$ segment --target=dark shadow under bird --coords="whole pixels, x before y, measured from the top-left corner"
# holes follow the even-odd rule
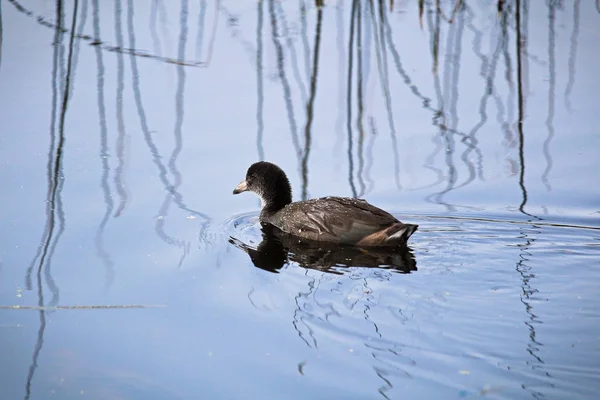
[[[294,262],[305,268],[342,275],[344,267],[363,267],[370,268],[375,267],[389,269],[402,273],[409,273],[417,270],[415,257],[410,249],[406,246],[396,247],[379,247],[363,248],[351,245],[342,245],[324,242],[317,243],[311,240],[288,234],[270,224],[262,224],[261,225],[262,240],[256,248],[233,237],[228,240],[231,244],[247,253],[256,267],[268,271],[276,273],[287,263]]]

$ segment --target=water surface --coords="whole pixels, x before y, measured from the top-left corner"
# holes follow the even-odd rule
[[[600,200],[597,115],[600,102],[600,9],[595,2],[472,1],[350,2],[253,2],[77,0],[50,2],[0,1],[0,230],[0,392],[3,399],[89,398],[166,399],[224,398],[403,398],[592,399],[600,388],[600,256]],[[365,267],[366,260],[353,255],[346,265],[304,262],[291,256],[273,268],[258,268],[243,248],[257,249],[262,239],[257,219],[260,202],[252,194],[230,195],[250,164],[262,158],[277,163],[288,173],[296,200],[327,195],[362,197],[419,227],[402,262],[406,268]]]

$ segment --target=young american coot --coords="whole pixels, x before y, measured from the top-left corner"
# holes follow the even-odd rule
[[[245,191],[253,191],[262,199],[262,208],[259,220],[264,223],[270,223],[285,232],[308,240],[365,246],[403,246],[419,225],[404,224],[390,214],[360,199],[337,197],[327,197],[292,203],[292,195],[291,186],[285,173],[277,165],[267,162],[257,162],[248,169],[245,179],[234,189],[233,194],[238,194]]]

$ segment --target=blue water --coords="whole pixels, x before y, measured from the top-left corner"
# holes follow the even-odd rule
[[[600,12],[595,2],[469,2],[326,2],[322,8],[311,2],[113,1],[16,2],[0,1],[0,184],[0,399],[230,399],[253,398],[594,399],[600,387],[600,210],[598,105],[600,101]],[[329,195],[361,197],[418,227],[399,266],[367,266],[368,254],[322,254],[312,263],[299,252],[287,254],[272,268],[261,268],[251,256],[260,248],[259,199],[251,194],[231,195],[250,164],[260,159],[277,163],[288,173],[296,200]]]

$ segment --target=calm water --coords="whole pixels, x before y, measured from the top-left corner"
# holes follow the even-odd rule
[[[600,389],[600,169],[598,116],[600,100],[600,4],[591,0],[557,1],[402,1],[398,2],[330,1],[322,9],[307,1],[66,1],[0,1],[0,225],[0,399],[229,399],[264,398],[593,399]],[[252,161],[270,159],[288,172],[296,199],[333,195],[362,197],[420,227],[391,267],[375,267],[365,254],[285,254],[265,260],[257,218],[260,205],[255,195],[231,195]]]

